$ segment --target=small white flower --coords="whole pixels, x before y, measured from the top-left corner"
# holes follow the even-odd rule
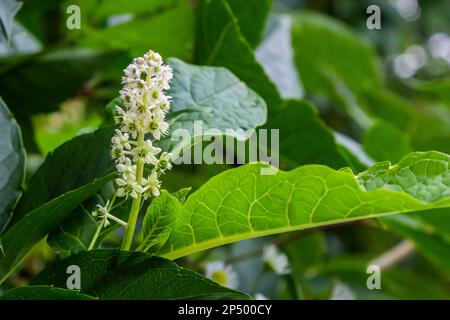
[[[272,271],[279,275],[283,275],[287,274],[291,272],[288,259],[286,255],[280,252],[276,246],[271,244],[264,246],[262,259]]]
[[[123,179],[127,180],[129,176],[131,176],[135,177],[136,173],[136,165],[132,165],[131,160],[128,158],[126,158],[124,162],[116,165],[117,170],[122,174]]]
[[[153,136],[156,140],[159,140],[161,136],[166,134],[169,126],[167,122],[165,122],[164,115],[162,112],[155,112],[148,126],[149,131]]]
[[[104,206],[98,204],[96,210],[92,212],[92,216],[101,220],[102,220],[103,227],[107,227],[110,223],[108,220],[109,213],[108,208],[110,203],[109,199]]]
[[[111,150],[111,155],[112,159],[116,160],[116,162],[120,163],[124,163],[126,160],[126,153],[121,145],[113,145],[112,149]]]
[[[141,147],[137,147],[132,150],[133,159],[134,161],[138,161],[139,159],[143,159],[145,163],[150,164],[154,164],[158,161],[156,157],[156,156],[161,150],[160,148],[154,147],[151,141],[152,140],[146,140]]]
[[[172,163],[171,163],[173,155],[172,154],[172,153],[163,152],[158,160],[155,165],[156,170],[163,172],[166,170],[171,170],[172,168]]]
[[[137,195],[142,192],[142,188],[137,182],[135,177],[131,175],[129,175],[126,180],[122,178],[117,178],[115,181],[119,188],[117,191],[117,196],[122,197],[126,197],[130,196],[135,199],[139,196]]]
[[[129,134],[127,133],[122,133],[120,130],[116,129],[115,130],[116,134],[112,137],[112,143],[115,145],[119,145],[123,147],[128,150],[132,149],[131,148],[131,145],[129,139]]]
[[[214,261],[207,264],[205,270],[205,275],[206,277],[223,286],[234,289],[238,287],[238,277],[232,266],[228,265],[221,261]]]
[[[158,197],[160,194],[160,182],[157,177],[157,173],[156,171],[152,171],[152,172],[148,177],[147,179],[143,179],[143,186],[144,198],[146,199],[153,195],[153,196]]]

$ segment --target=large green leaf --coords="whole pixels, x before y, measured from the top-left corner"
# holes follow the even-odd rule
[[[272,175],[262,175],[260,170],[269,166],[261,163],[249,164],[225,172],[214,177],[188,198],[176,220],[173,233],[160,252],[163,256],[174,259],[201,250],[249,238],[355,220],[377,217],[389,214],[417,211],[450,206],[450,156],[436,152],[412,153],[393,166],[388,162],[379,163],[355,177],[349,169],[336,171],[322,165],[306,165],[289,172],[280,171]]]
[[[243,293],[225,288],[192,271],[179,267],[173,262],[157,257],[153,257],[146,253],[132,252],[119,252],[115,250],[95,250],[80,253],[63,260],[46,269],[33,280],[33,284],[51,284],[58,287],[65,287],[67,278],[66,270],[69,265],[78,265],[81,270],[81,292],[103,299],[186,299],[205,298],[209,299],[218,298],[249,298]]]
[[[68,141],[47,155],[46,159],[32,177],[28,185],[28,189],[20,201],[15,211],[12,223],[16,222],[27,213],[50,200],[66,192],[89,183],[92,179],[101,177],[114,169],[114,164],[110,156],[111,138],[113,131],[112,127],[105,127],[94,132],[78,136]]]
[[[20,130],[16,122],[0,96],[0,235],[11,217],[12,209],[22,192],[22,184],[24,176],[25,166],[25,154],[22,143]]]
[[[44,285],[37,286],[28,286],[16,288],[11,290],[7,291],[4,295],[0,296],[0,300],[95,300],[95,298],[81,293],[77,291],[65,289]]]
[[[174,76],[169,93],[173,98],[171,111],[168,115],[170,126],[172,132],[179,128],[186,129],[195,136],[203,133],[194,131],[194,121],[202,121],[203,130],[214,128],[219,130],[226,135],[226,129],[253,129],[265,123],[266,119],[266,105],[263,99],[238,78],[226,69],[215,67],[203,67],[186,64],[180,60],[172,58],[169,62],[173,69]],[[243,139],[248,138],[248,133],[237,137]],[[173,144],[168,137],[164,143]]]
[[[281,98],[276,88],[257,61],[251,47],[242,34],[235,16],[227,1],[223,0],[211,1],[203,0],[198,3],[197,16],[196,61],[201,64],[221,66],[226,67],[259,94],[261,95],[269,106],[278,104]]]
[[[67,192],[29,212],[13,226],[1,236],[0,241],[1,246],[0,273],[0,283],[4,281],[22,262],[33,247],[47,235],[54,228],[62,222],[67,215],[85,200],[91,196],[105,184],[114,178],[114,174],[110,174],[99,179],[95,179],[91,182],[77,189]]]

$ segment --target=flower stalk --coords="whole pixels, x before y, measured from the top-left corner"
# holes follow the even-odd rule
[[[130,250],[142,201],[152,197],[157,197],[160,193],[160,185],[159,176],[171,167],[171,154],[163,153],[157,158],[161,150],[152,144],[167,134],[169,125],[165,121],[165,115],[170,109],[170,96],[165,95],[165,90],[169,89],[169,83],[172,77],[171,67],[163,64],[161,56],[157,52],[149,51],[141,57],[135,58],[131,64],[125,69],[122,81],[123,87],[120,93],[123,106],[116,106],[115,122],[119,127],[112,139],[111,155],[116,162],[116,167],[121,176],[115,180],[118,187],[117,192],[118,197],[133,198],[131,209],[122,243],[121,250]],[[150,173],[146,178],[144,173],[145,166],[152,166]]]

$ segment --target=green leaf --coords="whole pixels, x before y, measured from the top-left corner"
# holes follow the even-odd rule
[[[223,287],[192,271],[177,266],[174,262],[144,253],[134,252],[119,252],[115,250],[94,250],[80,253],[63,260],[46,269],[33,280],[33,284],[51,284],[58,287],[65,287],[67,278],[66,269],[69,265],[78,265],[81,270],[81,292],[103,299],[186,299],[204,298],[208,299],[221,298],[249,298],[246,294]]]
[[[1,97],[0,98],[0,234],[3,231],[11,217],[13,208],[22,193],[22,184],[25,173],[25,152],[23,148],[20,129]]]
[[[261,175],[262,169],[269,170],[269,165],[260,163],[248,164],[219,174],[210,180],[188,198],[176,220],[173,233],[159,253],[163,256],[173,259],[201,250],[233,242],[255,237],[362,219],[372,218],[390,214],[416,211],[450,206],[450,183],[449,156],[436,152],[412,153],[393,166],[388,162],[379,163],[355,177],[349,169],[337,171],[321,165],[306,165],[289,172],[280,171],[272,175]]]
[[[68,141],[47,155],[46,159],[32,177],[28,185],[28,189],[20,201],[15,211],[12,223],[16,222],[27,213],[41,205],[66,192],[89,183],[93,179],[101,177],[110,172],[114,169],[114,164],[110,156],[111,137],[113,132],[112,127],[105,127],[91,133],[80,135]]]
[[[210,1],[202,0],[197,4],[197,35],[195,52],[196,56],[196,62],[200,64],[212,65],[225,67],[231,71],[260,95],[261,95],[269,106],[279,104],[281,99],[276,88],[257,61],[251,47],[242,34],[237,20],[228,4],[225,0]]]
[[[194,131],[194,121],[201,120],[203,129],[215,128],[226,134],[226,129],[252,129],[265,123],[266,119],[266,105],[263,99],[250,89],[240,79],[224,68],[212,67],[202,67],[187,64],[177,59],[171,58],[168,63],[173,67],[174,77],[168,94],[173,97],[171,110],[168,116],[171,132],[181,127],[188,130],[195,136],[203,133]],[[248,133],[236,135],[241,139],[249,138]],[[162,144],[174,144],[168,137]]]
[[[362,98],[362,104],[366,107],[369,114],[373,117],[381,119],[394,125],[399,129],[403,131],[409,131],[411,124],[416,120],[417,114],[412,105],[406,100],[393,92],[386,89],[380,89],[374,90],[370,88],[364,92],[364,96]]]
[[[286,14],[276,14],[272,13],[269,19],[267,29],[264,38],[255,53],[257,59],[269,77],[275,84],[282,97],[287,99],[292,98],[301,98],[303,95],[303,88],[297,73],[294,61],[294,54],[292,46],[292,38],[291,34],[292,20],[290,16]]]
[[[80,38],[77,45],[83,47],[98,48],[104,50],[106,49],[127,50],[132,57],[141,56],[150,49],[157,51],[164,57],[171,56],[175,56],[188,61],[192,60],[194,25],[194,6],[189,1],[181,0],[167,0],[162,3],[158,1],[154,4],[148,4],[140,8],[139,12],[136,12],[134,17],[128,22],[96,29],[92,28]],[[133,13],[137,8],[127,11],[125,7],[120,7],[120,4],[114,3],[107,8],[106,4],[92,10],[94,16],[99,15],[103,16],[108,13],[104,11],[114,12],[111,8],[113,5],[117,14],[120,9],[122,14],[126,14]],[[97,9],[106,10],[97,13]]]
[[[184,204],[185,200],[186,201],[188,193],[192,190],[192,187],[188,187],[180,189],[177,191],[172,193],[171,195],[177,199],[181,203],[179,204]]]
[[[97,209],[97,204],[105,205],[107,200],[111,199],[116,191],[114,187],[114,183],[111,181],[98,191],[96,195],[92,197],[83,203],[83,208],[79,206],[56,228],[48,235],[47,242],[60,257],[64,258],[76,253],[87,250],[98,227],[98,221],[92,216],[92,212]],[[131,206],[131,198],[113,206],[110,213],[123,221],[127,222]],[[113,231],[121,227],[117,222],[110,220],[110,224],[106,227],[102,229],[94,248],[98,248],[104,239]]]
[[[248,0],[244,1],[240,0],[226,0],[233,13],[243,35],[252,48],[255,48],[260,42],[263,35],[264,27],[272,5],[272,0]]]
[[[379,120],[366,132],[363,138],[363,143],[364,149],[370,157],[378,161],[386,160],[394,162],[398,161],[407,154],[413,151],[409,143],[408,137],[401,131],[394,126],[386,122]]]
[[[348,165],[341,153],[331,131],[323,122],[319,117],[315,108],[309,102],[302,100],[287,100],[282,107],[274,109],[270,109],[269,114],[268,121],[265,127],[272,129],[279,129],[280,140],[279,145],[280,156],[283,162],[287,164],[291,168],[306,164],[323,164],[335,168],[340,168]]]
[[[387,225],[390,230],[409,240],[413,241],[416,249],[434,265],[444,272],[448,276],[450,276],[450,257],[448,254],[450,247],[450,241],[438,233],[431,232],[423,225],[411,219],[401,219],[404,217],[397,217],[388,217],[382,220],[383,223]],[[423,216],[428,215],[425,212]]]
[[[391,299],[395,298],[400,299],[450,299],[449,286],[443,281],[436,281],[436,277],[432,277],[422,272],[413,272],[403,268],[393,267],[382,271],[382,280],[381,282],[382,290],[367,290],[366,282],[369,275],[366,271],[374,256],[346,255],[344,254],[317,266],[314,271],[317,278],[339,279],[351,283],[360,288],[358,296],[359,299]]]
[[[5,0],[0,3],[0,42],[5,42],[9,40],[13,31],[13,25],[14,17],[17,13],[23,4],[23,2],[18,0]]]
[[[142,229],[144,238],[139,246],[139,250],[145,252],[156,245],[161,246],[167,241],[172,231],[172,226],[182,207],[179,201],[173,196],[166,191],[162,191],[160,196],[153,199],[144,216]]]
[[[0,284],[21,264],[32,248],[67,217],[69,213],[98,190],[109,181],[113,179],[114,174],[110,174],[99,179],[95,179],[91,182],[77,189],[65,193],[42,205],[23,216],[18,222],[2,235],[0,239],[2,247],[2,256],[0,260]]]
[[[77,95],[86,81],[93,76],[93,70],[105,65],[109,61],[118,57],[120,53],[116,52],[108,52],[83,48],[75,49],[61,49],[43,54],[32,55],[24,57],[20,57],[19,61],[4,61],[9,63],[6,70],[0,71],[0,93],[8,104],[12,111],[23,116],[57,110],[61,102],[70,97]],[[26,88],[26,94],[24,94],[24,88]]]
[[[294,16],[293,37],[293,44],[295,52],[295,61],[306,91],[310,93],[325,93],[330,84],[327,73],[332,73],[342,80],[351,91],[357,93],[363,92],[367,88],[374,89],[381,86],[380,62],[377,57],[374,49],[369,42],[335,19],[317,13],[302,11],[302,13]]]
[[[77,291],[59,288],[54,287],[45,285],[40,285],[38,286],[28,286],[11,289],[1,296],[0,295],[0,300],[95,300],[95,298],[81,293]]]

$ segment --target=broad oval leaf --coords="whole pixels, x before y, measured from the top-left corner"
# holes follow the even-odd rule
[[[378,164],[355,177],[349,169],[337,171],[322,165],[305,165],[289,172],[279,171],[273,175],[261,175],[261,169],[267,168],[267,164],[257,163],[249,164],[222,173],[210,180],[188,198],[174,225],[174,231],[165,245],[159,252],[162,256],[173,259],[198,251],[232,242],[255,237],[362,219],[372,218],[390,214],[417,211],[450,206],[450,156],[437,152],[413,153],[405,157],[396,166],[390,166],[387,162]]]
[[[95,298],[81,293],[77,291],[50,286],[44,285],[37,286],[28,286],[15,288],[8,291],[0,297],[0,300],[95,300]]]
[[[252,129],[265,123],[267,110],[264,100],[237,77],[225,68],[215,67],[197,66],[188,64],[172,57],[168,62],[173,69],[174,75],[169,93],[172,98],[172,106],[168,117],[172,133],[179,128],[187,129],[194,137],[204,133],[195,131],[194,121],[202,121],[203,131],[209,129],[218,129],[222,134],[226,134],[226,129],[240,129],[244,131]],[[237,137],[244,140],[249,137],[247,133]]]
[[[42,205],[28,213],[0,237],[0,284],[18,267],[28,254],[33,247],[58,225],[81,203],[92,195],[115,176],[115,174],[111,174],[95,180],[77,189],[68,192]]]
[[[145,253],[135,252],[122,252],[115,250],[94,250],[76,254],[53,265],[42,272],[33,280],[33,284],[49,284],[59,287],[65,287],[67,278],[66,270],[68,265],[78,265],[81,270],[81,292],[103,299],[184,299],[206,298],[210,299],[217,298],[249,298],[246,294],[220,286],[197,273],[177,266],[174,262],[158,257],[151,256]]]
[[[11,217],[13,207],[22,193],[22,186],[25,170],[25,153],[23,148],[20,129],[0,96],[0,235]]]

